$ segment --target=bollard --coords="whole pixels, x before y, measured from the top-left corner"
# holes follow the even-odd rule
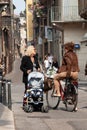
[[[0,101],[2,104],[2,76],[0,76]]]
[[[7,105],[6,100],[6,79],[3,79],[2,86],[2,103],[5,105]]]
[[[11,109],[12,109],[12,105],[11,98],[11,80],[8,80],[8,108]]]

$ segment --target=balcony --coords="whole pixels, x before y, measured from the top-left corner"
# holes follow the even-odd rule
[[[79,4],[79,14],[82,18],[87,19],[87,0],[78,0]]]
[[[51,22],[70,22],[74,21],[73,22],[85,20],[83,19],[79,16],[78,10],[78,6],[54,6],[52,7],[51,8]]]
[[[87,20],[87,9],[83,9],[80,13],[80,16],[85,19]]]

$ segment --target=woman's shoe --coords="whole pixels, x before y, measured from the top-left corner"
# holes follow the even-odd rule
[[[74,111],[77,112],[75,111],[79,111],[78,110],[77,106]]]

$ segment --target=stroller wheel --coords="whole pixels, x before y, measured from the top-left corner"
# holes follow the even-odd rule
[[[49,109],[48,106],[42,106],[41,111],[47,113],[48,113]]]
[[[25,105],[27,104],[23,105],[23,109],[26,113],[27,111],[27,105]]]
[[[33,106],[31,105],[24,105],[23,109],[24,109],[25,112],[33,112],[34,110]]]
[[[33,112],[34,110],[33,106],[32,105],[28,105],[27,113],[28,112]]]

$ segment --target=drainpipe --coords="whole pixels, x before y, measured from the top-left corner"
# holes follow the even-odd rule
[[[64,40],[64,31],[63,27],[60,26],[56,23],[52,23],[53,28],[57,29],[57,30],[61,31],[62,35],[62,42],[61,40],[62,44],[62,48],[61,53],[62,51],[62,58],[63,56],[63,52]]]

